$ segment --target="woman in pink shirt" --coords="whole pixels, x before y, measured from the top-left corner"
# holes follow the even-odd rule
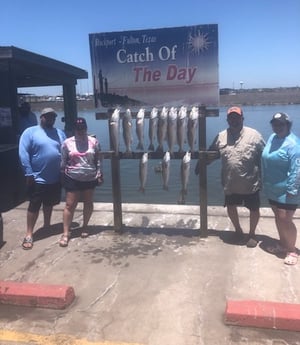
[[[87,226],[93,211],[93,196],[95,187],[103,182],[103,176],[101,172],[101,151],[99,143],[97,139],[87,134],[87,124],[85,118],[77,118],[74,125],[75,135],[65,140],[63,144],[61,153],[62,157],[62,161],[61,165],[63,177],[63,183],[66,193],[66,202],[63,214],[63,226],[64,230],[59,242],[60,247],[67,247],[69,242],[70,226],[73,219],[74,213],[80,198],[83,202],[83,222],[81,235],[82,239],[89,236]]]

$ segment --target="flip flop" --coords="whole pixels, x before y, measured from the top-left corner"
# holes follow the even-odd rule
[[[25,250],[29,250],[33,248],[33,241],[32,237],[28,236],[24,238],[22,244],[22,248]]]
[[[288,252],[286,258],[285,256],[284,263],[287,265],[296,265],[298,261],[298,254],[294,252]]]
[[[67,247],[68,246],[69,238],[68,236],[64,235],[62,235],[59,242],[59,246],[63,247]]]

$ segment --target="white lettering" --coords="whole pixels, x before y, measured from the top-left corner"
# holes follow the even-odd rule
[[[161,61],[174,60],[176,59],[176,53],[177,45],[174,45],[171,50],[170,48],[166,46],[162,46],[159,50],[158,54]]]
[[[127,63],[133,63],[154,61],[154,57],[152,52],[150,51],[149,47],[146,47],[144,52],[139,53],[137,52],[127,54],[127,53],[126,49],[120,49],[117,53],[116,57],[118,62],[122,64]]]

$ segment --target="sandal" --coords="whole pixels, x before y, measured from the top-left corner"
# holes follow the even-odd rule
[[[33,248],[33,241],[32,237],[28,236],[26,236],[23,240],[22,244],[22,248],[25,250],[29,250]]]
[[[288,265],[296,265],[298,261],[298,254],[294,252],[288,252],[284,260],[284,263]]]
[[[69,238],[68,236],[64,235],[62,235],[59,242],[59,246],[62,247],[66,247],[68,246]]]

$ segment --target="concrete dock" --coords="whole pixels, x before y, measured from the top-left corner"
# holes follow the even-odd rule
[[[80,225],[82,221],[82,204],[78,207],[74,219],[71,239],[67,248],[59,248],[58,241],[62,232],[62,213],[64,202],[54,208],[51,228],[43,230],[41,213],[36,227],[33,250],[24,251],[20,246],[25,233],[27,202],[18,207],[3,214],[5,244],[0,250],[0,280],[29,283],[73,286],[76,296],[74,302],[64,310],[6,305],[0,305],[0,345],[7,345],[64,345],[91,345],[224,345],[231,344],[300,345],[300,333],[269,328],[241,327],[224,323],[227,301],[245,301],[250,300],[300,305],[300,262],[294,267],[284,265],[282,258],[267,253],[264,248],[278,238],[272,211],[267,208],[261,209],[261,218],[257,230],[259,244],[255,249],[248,248],[242,243],[234,243],[229,239],[234,231],[223,207],[208,207],[208,238],[199,237],[199,206],[167,205],[123,204],[123,216],[124,230],[121,234],[114,231],[112,203],[95,203],[95,209],[90,222],[90,236],[85,239],[80,238]],[[248,233],[248,210],[240,209],[242,227]],[[296,212],[295,224],[300,228],[300,211]],[[300,235],[296,246],[300,247]]]

